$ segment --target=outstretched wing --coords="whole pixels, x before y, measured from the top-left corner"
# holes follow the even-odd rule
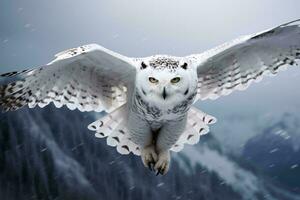
[[[135,75],[135,68],[131,63],[130,59],[95,44],[91,44],[62,52],[56,55],[56,59],[47,65],[33,69],[2,74],[2,80],[7,83],[0,85],[0,105],[3,107],[4,111],[15,110],[28,104],[30,108],[37,106],[44,107],[52,101],[57,108],[65,105],[72,110],[77,108],[81,111],[105,111],[109,112],[122,105],[126,102],[126,90],[127,85],[134,81]]]
[[[198,99],[215,99],[223,95],[227,95],[236,90],[245,90],[253,81],[257,82],[261,80],[263,75],[275,75],[279,70],[283,70],[290,65],[297,65],[296,61],[300,59],[300,20],[296,20],[294,21],[263,32],[252,35],[244,36],[201,54],[188,56],[187,58],[197,67],[198,81]]]

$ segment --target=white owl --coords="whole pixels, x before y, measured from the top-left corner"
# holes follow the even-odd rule
[[[83,46],[65,51],[56,55],[56,59],[47,65],[33,69],[8,73],[2,75],[4,83],[0,86],[0,104],[5,111],[15,110],[27,104],[32,108],[37,105],[43,107],[52,102],[58,108],[65,105],[72,110],[77,108],[81,111],[106,111],[108,114],[94,123],[90,124],[88,128],[96,132],[95,136],[101,138],[107,137],[107,145],[116,147],[119,153],[141,155],[144,165],[157,173],[164,174],[168,171],[170,162],[170,149],[177,152],[183,149],[184,144],[197,144],[201,135],[208,133],[208,125],[215,123],[217,119],[191,106],[196,100],[215,99],[223,95],[228,95],[234,90],[242,90],[246,88],[254,81],[260,81],[263,75],[273,75],[290,65],[297,65],[296,60],[300,59],[300,19],[257,34],[244,36],[201,54],[179,57],[160,55],[143,58],[131,58],[123,56],[95,44]]]

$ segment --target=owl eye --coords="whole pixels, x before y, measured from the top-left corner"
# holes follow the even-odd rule
[[[149,82],[154,83],[158,83],[159,81],[153,77],[149,77]]]
[[[174,84],[174,83],[178,83],[180,81],[180,77],[176,77],[172,79],[171,80],[170,82]]]

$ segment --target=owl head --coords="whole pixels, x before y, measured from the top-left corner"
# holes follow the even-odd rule
[[[137,91],[143,99],[150,103],[166,105],[176,105],[176,103],[182,102],[196,92],[197,80],[197,74],[195,68],[191,66],[186,62],[180,58],[165,56],[161,56],[157,57],[152,57],[148,59],[145,59],[139,63],[138,71],[136,78],[137,83],[136,86]]]

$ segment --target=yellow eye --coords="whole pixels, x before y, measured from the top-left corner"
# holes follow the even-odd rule
[[[178,83],[180,81],[180,77],[176,77],[172,79],[171,80],[170,82],[174,84],[174,83]]]
[[[159,81],[153,77],[149,77],[149,81],[152,83],[158,83]]]

